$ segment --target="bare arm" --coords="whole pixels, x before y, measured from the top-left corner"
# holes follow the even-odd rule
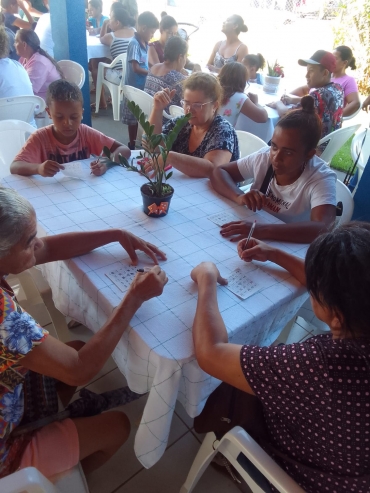
[[[150,69],[153,65],[160,63],[160,61],[157,53],[154,47],[155,46],[149,46],[148,55],[148,60]]]
[[[237,54],[237,59],[236,61],[241,63],[243,59],[247,54],[248,56],[248,47],[244,44],[242,44],[239,48]]]
[[[219,311],[217,300],[217,281],[221,284],[226,284],[226,280],[221,277],[215,265],[210,262],[204,262],[196,267],[191,274],[192,279],[198,284],[198,296],[197,307],[193,325],[193,338],[196,358],[198,363],[203,370],[209,374],[246,392],[253,394],[252,390],[244,376],[242,370],[240,363],[240,351],[242,346],[228,343],[228,337],[225,325]]]
[[[32,16],[39,17],[40,17],[44,14],[33,7],[30,1],[26,0],[19,0],[17,3],[22,9],[29,20],[31,22],[33,22]],[[30,17],[26,14],[29,13]]]
[[[103,23],[103,24],[100,31],[100,36],[103,37],[107,34],[108,29],[109,25],[109,19],[106,19]]]
[[[28,22],[23,20],[24,19],[16,18],[13,23],[13,25],[19,28],[28,30],[32,29],[34,20]]]
[[[210,176],[210,180],[213,187],[218,193],[233,201],[238,202],[238,197],[245,195],[236,184],[246,179],[241,175],[236,161],[234,161],[214,168]]]
[[[110,46],[112,42],[112,37],[110,33],[106,33],[108,34],[105,34],[99,38],[101,43],[105,45]]]
[[[309,94],[309,87],[306,85],[305,85],[297,88],[290,92],[290,94],[297,96],[301,98]]]
[[[213,49],[209,59],[207,65],[213,66],[214,60],[216,53],[218,50],[221,44],[221,41],[220,41],[216,43]]]
[[[230,160],[231,154],[228,150],[214,150],[209,152],[202,158],[186,155],[171,151],[168,157],[168,164],[171,164],[175,168],[187,175],[193,177],[205,177],[210,178],[211,175],[214,168],[220,165],[226,161]]]
[[[256,102],[252,101],[252,100],[248,94],[249,98],[246,99],[241,109],[241,113],[257,123],[265,123],[268,119],[268,115],[266,109],[262,106],[258,104],[258,97]]]
[[[29,176],[39,174],[46,177],[51,177],[53,176],[62,169],[65,169],[64,166],[54,161],[48,160],[42,163],[30,163],[22,161],[14,161],[11,163],[10,170],[11,174],[17,174],[25,176]]]
[[[345,104],[346,102],[343,112],[343,117],[347,117],[353,114],[359,109],[361,104],[358,92],[355,92],[348,94],[345,99]]]
[[[118,343],[134,314],[144,301],[160,295],[167,280],[166,274],[156,265],[151,271],[137,274],[125,297],[100,330],[78,351],[50,336],[40,345],[36,347],[22,359],[22,365],[26,368],[55,378],[70,385],[86,385],[100,370]]]
[[[144,241],[132,234],[126,231],[118,229],[110,229],[101,231],[68,233],[57,235],[42,237],[43,246],[35,251],[36,265],[38,265],[59,260],[65,260],[82,255],[86,254],[95,249],[107,244],[114,242],[119,242],[129,255],[133,264],[137,265],[137,260],[136,249],[145,252],[153,261],[156,265],[158,262],[157,255],[164,261],[166,258],[165,254],[153,245]]]
[[[141,67],[140,67],[139,63],[135,60],[133,61],[131,61],[133,71],[138,74],[143,75],[148,75],[148,70]]]

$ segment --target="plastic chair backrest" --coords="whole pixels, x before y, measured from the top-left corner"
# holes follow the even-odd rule
[[[114,68],[120,61],[122,64],[122,75],[120,87],[121,85],[121,88],[124,84],[126,69],[127,52],[117,56],[113,61],[111,65],[111,68]]]
[[[263,140],[256,136],[248,132],[240,130],[236,130],[237,135],[239,143],[240,157],[243,157],[251,154],[257,151],[262,148],[268,146]]]
[[[337,179],[336,186],[336,197],[337,203],[340,202],[342,203],[343,207],[342,215],[339,218],[337,225],[342,224],[348,223],[351,219],[353,214],[354,206],[354,201],[352,195],[350,191],[344,183],[338,180]]]
[[[0,491],[4,493],[58,493],[58,491],[51,482],[47,479],[34,467],[27,467],[1,479],[0,480]]]
[[[319,141],[318,146],[327,143],[326,147],[319,157],[329,164],[334,156],[338,151],[347,141],[359,128],[362,124],[357,124],[352,126],[344,128],[339,129],[329,134],[324,137]]]
[[[26,141],[30,134],[34,133],[37,130],[32,126],[25,122],[17,120],[4,120],[0,122],[0,162],[2,162],[0,170],[0,178],[9,175],[9,169],[12,162],[17,153],[18,153]]]
[[[359,152],[360,154],[359,158],[356,165],[363,169],[366,165],[369,159],[370,155],[370,128],[365,128],[359,130],[355,135],[352,141],[351,146],[351,155],[354,164],[358,158]],[[365,133],[366,134],[365,141],[364,139]]]
[[[80,89],[83,87],[85,80],[85,72],[83,67],[79,63],[69,60],[60,60],[58,64],[64,75],[65,79],[69,82],[75,83]]]
[[[184,111],[183,108],[176,105],[171,105],[169,108],[169,113],[173,118],[175,117],[179,117],[184,115]]]
[[[44,111],[45,109],[45,101],[37,96],[28,95],[24,96],[18,96],[7,98],[0,98],[0,120],[20,120],[25,122],[29,122],[33,120],[35,115]]]
[[[153,104],[153,97],[141,90],[131,86],[127,85],[123,85],[122,87],[124,95],[129,101],[133,101],[139,106],[146,116],[148,118],[152,110]],[[138,127],[137,139],[136,139],[139,146],[141,143],[141,141],[143,130],[140,123]]]
[[[348,116],[345,116],[343,117],[343,121],[347,121],[353,118],[358,115],[362,108],[361,107],[361,103],[359,107],[352,115]]]

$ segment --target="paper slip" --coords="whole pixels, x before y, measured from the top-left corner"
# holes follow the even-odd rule
[[[137,273],[137,267],[131,266],[122,266],[121,268],[115,269],[106,273],[105,275],[123,292],[127,291]]]
[[[91,171],[82,165],[84,164],[80,161],[74,161],[74,162],[62,164],[66,168],[63,170],[61,170],[63,174],[69,177],[82,179],[86,179],[89,175]]]
[[[226,286],[228,289],[240,298],[244,300],[263,289],[263,286],[258,284],[256,280],[251,279],[251,271],[247,272],[242,270],[243,269],[237,268],[228,278],[228,283]],[[254,273],[260,269],[255,269],[253,272]]]
[[[224,224],[235,221],[240,221],[241,219],[237,216],[231,213],[227,212],[222,212],[215,214],[208,217],[209,220],[216,224],[216,225],[221,226]]]

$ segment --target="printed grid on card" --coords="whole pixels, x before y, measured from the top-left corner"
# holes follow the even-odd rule
[[[131,284],[137,273],[137,268],[132,266],[123,266],[122,268],[114,269],[106,273],[106,275],[122,292],[126,292]]]
[[[240,221],[240,218],[234,214],[227,212],[222,212],[215,214],[208,217],[208,219],[217,225],[220,226],[227,223],[236,221]]]

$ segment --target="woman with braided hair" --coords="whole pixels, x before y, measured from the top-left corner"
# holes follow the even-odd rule
[[[21,58],[19,60],[26,70],[32,83],[34,94],[45,99],[48,87],[54,81],[65,77],[63,73],[56,61],[45,52],[40,46],[40,39],[34,31],[24,29],[20,29],[17,33],[15,39],[15,46],[17,53]]]

